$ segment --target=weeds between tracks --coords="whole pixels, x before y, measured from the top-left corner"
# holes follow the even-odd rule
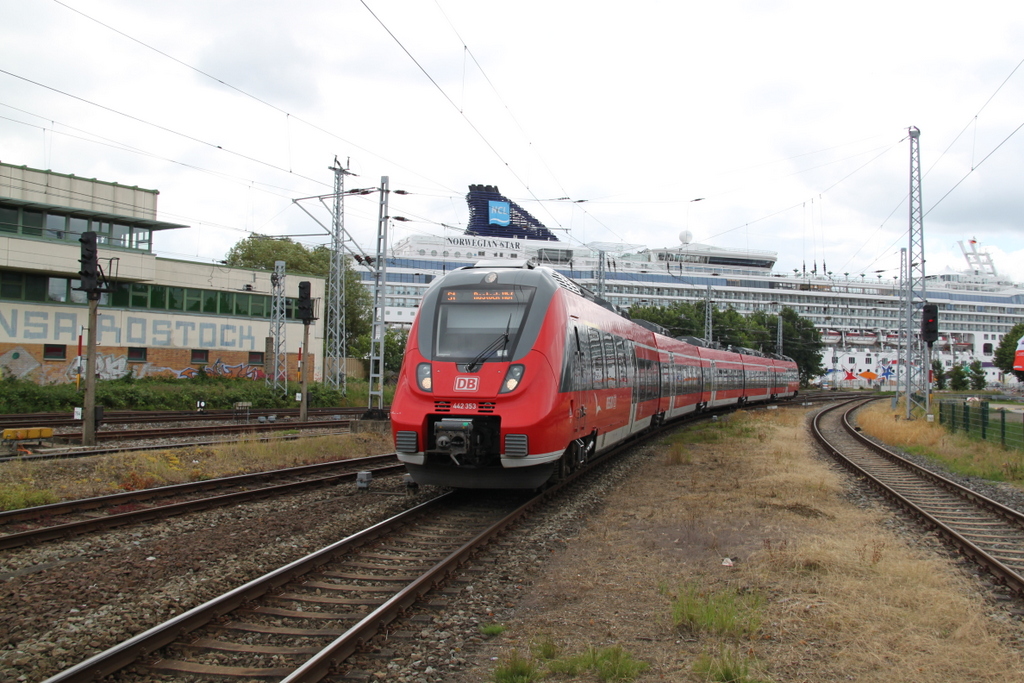
[[[85,457],[72,460],[14,461],[0,463],[0,509],[13,509],[63,500],[85,498],[139,489],[379,454],[392,451],[390,439],[377,434],[361,433],[272,442],[262,441],[255,437],[221,445],[174,449],[163,449]]]
[[[952,433],[939,423],[937,418],[933,423],[921,418],[908,421],[904,419],[905,409],[900,405],[895,412],[888,401],[875,401],[856,412],[855,421],[864,433],[892,446],[913,454],[933,459],[941,463],[952,472],[966,476],[972,476],[1024,486],[1024,453],[1018,450],[1002,448],[998,443],[977,440],[960,433]]]
[[[618,646],[649,669],[630,674],[637,683],[660,680],[757,682],[790,680],[906,682],[1022,679],[1024,631],[1018,618],[986,601],[979,583],[914,529],[903,529],[889,508],[855,486],[844,472],[819,455],[806,437],[805,409],[736,414],[695,435],[688,427],[662,439],[603,501],[579,535],[557,551],[532,578],[529,604],[487,645],[496,663],[480,665],[498,681],[503,670],[526,677],[505,680],[594,680],[595,670],[572,679],[546,665],[554,651],[582,653]],[[553,641],[543,655],[530,647],[544,637]]]

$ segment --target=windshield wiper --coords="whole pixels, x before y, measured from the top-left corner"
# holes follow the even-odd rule
[[[479,353],[468,365],[466,371],[471,373],[475,371],[485,358],[489,357],[490,354],[496,350],[500,343],[503,350],[506,348],[510,337],[510,332],[512,316],[510,313],[505,332],[500,335]]]
[[[474,372],[480,364],[481,366],[483,360],[496,350],[499,344],[507,345],[510,333],[506,332],[500,335],[479,353],[467,366],[467,372]]]

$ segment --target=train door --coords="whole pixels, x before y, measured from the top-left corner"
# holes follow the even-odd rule
[[[640,393],[638,384],[639,378],[637,359],[636,344],[631,340],[627,342],[627,359],[629,376],[630,398],[630,409],[629,418],[630,432],[636,431],[636,426],[638,401]]]
[[[573,376],[572,385],[574,390],[570,399],[570,408],[572,415],[573,432],[574,438],[579,438],[586,434],[587,415],[586,396],[589,392],[591,381],[591,372],[588,360],[588,348],[586,340],[586,333],[584,329],[584,340],[580,339],[579,325],[572,325],[571,351],[573,355]]]
[[[708,406],[712,407],[715,405],[718,382],[716,362],[713,358],[709,360],[708,375],[710,379],[709,386],[709,399]]]

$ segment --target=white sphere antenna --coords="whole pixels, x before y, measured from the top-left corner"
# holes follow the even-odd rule
[[[691,243],[693,239],[693,233],[689,230],[684,230],[679,233],[679,239],[681,243],[685,245]]]

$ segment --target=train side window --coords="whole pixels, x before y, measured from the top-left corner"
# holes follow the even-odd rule
[[[578,389],[578,380],[577,380],[579,364],[578,340],[575,336],[575,327],[570,323],[567,328],[563,350],[562,367],[559,392],[573,391]]]
[[[628,373],[628,365],[625,345],[627,344],[623,338],[617,338],[615,341],[616,347],[617,365],[619,376],[619,382],[622,387],[628,386],[629,382]]]
[[[604,388],[604,361],[600,331],[589,327],[591,364],[592,369],[593,389],[599,389]]]
[[[615,360],[615,349],[613,337],[608,333],[602,333],[605,365],[605,377],[608,388],[614,388],[618,386],[616,365]]]

